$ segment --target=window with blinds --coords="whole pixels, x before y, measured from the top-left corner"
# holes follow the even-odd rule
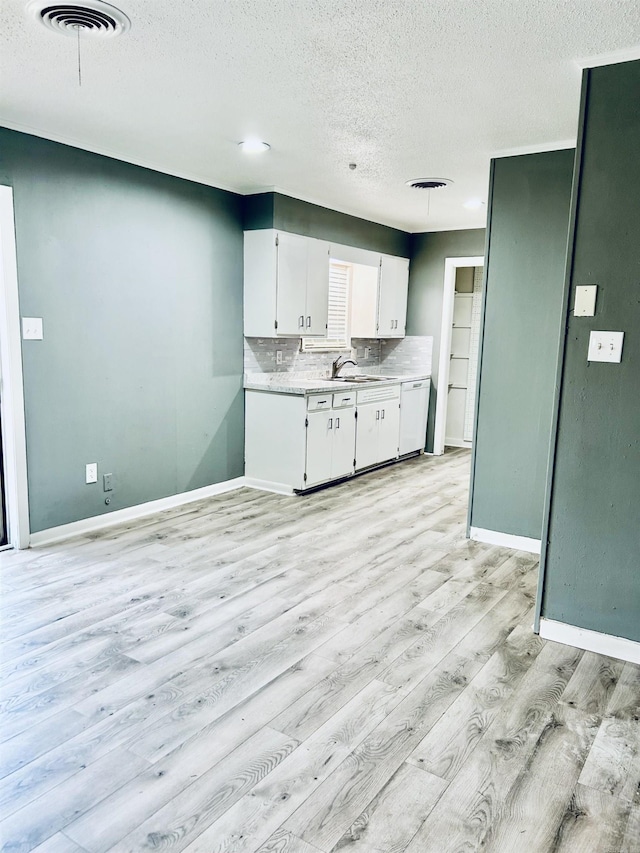
[[[349,319],[349,302],[351,275],[351,265],[331,260],[329,278],[328,317],[327,334],[326,338],[302,338],[302,351],[350,350]]]

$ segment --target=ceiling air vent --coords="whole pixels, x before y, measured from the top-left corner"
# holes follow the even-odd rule
[[[35,0],[27,6],[29,12],[45,26],[56,33],[77,37],[80,30],[84,36],[105,38],[117,36],[127,31],[130,26],[130,20],[122,11],[111,5],[100,0],[88,0],[82,4],[53,4],[47,3],[42,0]]]
[[[444,178],[421,178],[407,181],[406,185],[412,188],[421,189],[428,189],[428,190],[441,188],[453,184],[452,180]]]

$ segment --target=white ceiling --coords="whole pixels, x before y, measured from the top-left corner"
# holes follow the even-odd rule
[[[472,197],[486,198],[490,156],[571,145],[576,135],[581,71],[591,57],[618,51],[621,59],[640,55],[640,2],[631,0],[257,0],[115,0],[133,22],[130,31],[116,39],[82,41],[82,87],[78,86],[75,40],[50,32],[26,14],[26,0],[2,0],[0,13],[1,65],[0,123],[212,185],[247,193],[271,189],[412,232],[484,226],[485,210],[465,211],[463,202]],[[405,188],[406,179],[433,176],[454,179],[454,187],[428,192]],[[273,147],[266,155],[247,157],[236,146],[247,135],[259,136]]]

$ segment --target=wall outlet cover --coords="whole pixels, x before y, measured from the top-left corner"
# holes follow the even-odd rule
[[[582,286],[577,286],[575,291],[574,312],[574,317],[585,316],[595,316],[595,309],[597,290],[597,285],[586,285]]]
[[[98,467],[97,463],[90,463],[86,465],[86,471],[85,480],[86,484],[98,483],[97,482],[98,475],[97,471]]]
[[[113,473],[108,473],[103,475],[103,490],[106,492],[113,490]]]
[[[591,331],[590,336],[587,360],[612,363],[619,363],[621,360],[621,356],[624,336],[624,332],[598,331]]]
[[[23,340],[43,340],[43,322],[42,318],[24,317],[22,319],[22,334]]]

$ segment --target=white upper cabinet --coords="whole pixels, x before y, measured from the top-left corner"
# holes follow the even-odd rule
[[[381,260],[378,296],[377,331],[376,337],[382,338],[405,337],[409,268],[409,260],[392,256],[382,255]]]
[[[351,336],[357,338],[400,338],[405,336],[409,264],[407,259],[339,245],[274,229],[264,229],[244,232],[244,334],[248,337],[323,337],[327,334],[330,258],[346,264],[351,268]]]
[[[327,328],[330,248],[327,242],[271,229],[244,232],[244,334],[249,337],[304,336],[325,336]]]

